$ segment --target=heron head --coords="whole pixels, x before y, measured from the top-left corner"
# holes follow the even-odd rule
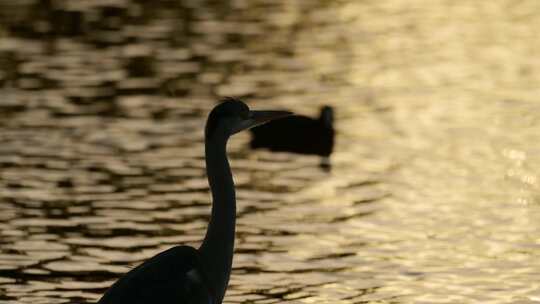
[[[208,137],[221,136],[227,138],[232,135],[244,130],[260,125],[272,120],[292,115],[292,113],[287,111],[258,111],[250,110],[246,104],[236,98],[227,97],[210,112],[207,122],[205,132],[207,139]]]

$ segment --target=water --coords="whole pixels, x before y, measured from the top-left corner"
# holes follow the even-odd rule
[[[237,135],[228,146],[238,190],[238,229],[234,269],[225,303],[540,303],[540,204],[538,170],[540,166],[538,82],[540,78],[537,1],[337,1],[219,1],[80,1],[58,2],[30,0],[0,2],[0,143],[0,303],[94,303],[116,278],[153,254],[180,243],[196,246],[203,236],[209,214],[209,194],[204,172],[202,131],[206,114],[220,96],[241,96],[254,108],[287,108],[306,115],[316,115],[324,103],[336,108],[337,142],[330,172],[319,169],[317,157],[248,150],[248,134]]]

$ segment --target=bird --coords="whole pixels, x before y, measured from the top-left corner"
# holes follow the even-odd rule
[[[178,245],[155,255],[121,277],[109,288],[98,302],[98,304],[163,304],[167,303],[200,304],[221,304],[229,282],[232,264],[235,238],[236,204],[234,183],[226,152],[227,140],[233,135],[239,132],[275,119],[279,119],[291,115],[289,111],[252,111],[243,101],[229,97],[221,100],[208,115],[205,130],[205,154],[206,170],[212,198],[211,214],[205,237],[198,248],[182,245]]]
[[[334,109],[327,105],[322,107],[318,118],[311,118],[306,116],[298,115],[291,116],[256,127],[250,130],[252,135],[250,145],[252,149],[265,148],[274,151],[290,152],[299,154],[318,155],[323,157],[321,164],[324,167],[329,164],[328,159],[333,150],[335,133],[333,128],[334,114]]]

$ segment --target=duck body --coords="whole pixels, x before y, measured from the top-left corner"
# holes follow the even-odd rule
[[[271,151],[289,152],[303,154],[318,155],[324,157],[329,157],[333,151],[334,141],[333,114],[332,108],[326,106],[321,110],[321,114],[319,118],[314,118],[298,115],[291,116],[259,126],[250,130],[252,134],[252,138],[249,145],[254,149],[265,148]]]

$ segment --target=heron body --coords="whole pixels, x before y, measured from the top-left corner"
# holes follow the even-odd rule
[[[328,106],[324,106],[321,110],[320,116],[314,119],[309,117],[298,115],[291,116],[251,129],[252,137],[249,145],[253,148],[266,148],[273,151],[293,152],[291,153],[318,155],[324,157],[329,157],[333,150],[334,140],[333,115],[333,109]]]
[[[203,268],[201,259],[196,249],[188,246],[176,246],[154,256],[129,272],[120,279],[104,294],[99,303],[131,303],[135,304],[156,303],[183,303],[188,304],[215,303],[216,295],[213,291]]]
[[[156,255],[127,273],[111,286],[97,304],[182,304],[221,304],[229,281],[232,264],[235,236],[236,204],[234,183],[226,153],[226,144],[230,136],[244,130],[271,120],[287,116],[292,113],[283,111],[251,111],[243,102],[228,97],[210,112],[205,128],[205,155],[207,175],[212,195],[212,208],[210,221],[202,245],[197,249],[187,246],[176,246]]]

